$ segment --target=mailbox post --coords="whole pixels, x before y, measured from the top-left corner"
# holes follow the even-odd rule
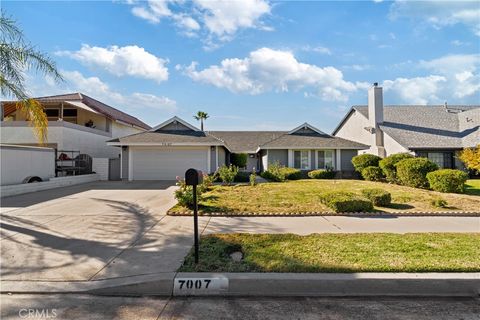
[[[194,220],[194,237],[195,259],[195,264],[197,264],[199,260],[199,245],[198,222],[198,208],[197,189],[197,185],[203,183],[203,176],[202,171],[191,168],[186,171],[185,176],[185,181],[186,185],[192,185],[193,198]]]

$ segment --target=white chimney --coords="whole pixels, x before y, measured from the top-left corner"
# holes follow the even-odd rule
[[[372,140],[372,144],[371,149],[373,149],[378,156],[384,157],[385,153],[383,139],[383,134],[379,126],[383,123],[384,119],[383,110],[383,88],[378,86],[378,83],[374,83],[372,87],[368,90],[368,114],[369,126],[373,129]]]

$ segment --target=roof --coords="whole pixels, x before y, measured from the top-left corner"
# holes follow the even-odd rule
[[[156,144],[163,145],[224,145],[224,143],[217,138],[207,135],[205,132],[189,130],[166,130],[157,132],[147,131],[107,141],[109,144],[120,145],[128,145],[133,144],[142,145],[154,145]]]
[[[366,145],[326,134],[321,134],[315,133],[313,134],[285,134],[260,146],[260,148],[265,149],[295,148],[303,149],[306,148],[332,148],[355,149],[366,149],[369,147]]]
[[[146,124],[137,118],[117,109],[97,100],[86,95],[81,93],[68,93],[68,94],[40,97],[34,99],[45,103],[56,103],[78,101],[83,103],[94,110],[106,116],[111,119],[119,121],[142,128],[148,130],[150,129],[150,126]],[[14,111],[15,107],[11,108],[7,108],[9,104],[13,104],[17,101],[5,101],[1,103],[6,105],[5,115],[6,115]]]
[[[256,153],[259,146],[277,138],[282,135],[288,133],[284,131],[209,131],[208,134],[217,138],[224,142],[226,146],[231,152],[236,153]]]
[[[417,106],[419,105],[390,105],[384,107],[384,122],[379,126],[383,131],[403,146],[410,149],[443,148],[454,148],[472,147],[480,142],[479,126],[480,124],[480,106],[452,105],[446,109],[445,106],[439,105]],[[352,109],[357,111],[368,119],[368,106],[353,106]]]

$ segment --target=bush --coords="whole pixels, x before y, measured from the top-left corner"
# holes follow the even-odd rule
[[[373,205],[382,207],[386,207],[390,205],[391,203],[391,194],[388,192],[378,188],[372,188],[370,189],[364,189],[361,191],[363,196],[364,196],[371,201],[372,201]]]
[[[366,168],[371,166],[378,167],[379,162],[381,158],[375,155],[369,154],[364,154],[353,157],[351,161],[356,171],[360,173]]]
[[[436,170],[438,171],[429,172],[426,176],[429,183],[430,188],[435,191],[443,192],[450,193],[448,192],[457,193],[463,193],[464,191],[465,183],[468,178],[468,174],[460,170],[448,169]]]
[[[464,163],[467,168],[477,173],[478,174],[480,174],[480,144],[479,144],[474,148],[467,148],[462,151],[459,156],[460,160]]]
[[[406,159],[399,161],[396,165],[397,173],[397,177],[399,181],[402,185],[419,188],[428,188],[429,184],[426,175],[430,172],[434,171],[438,169],[437,165],[426,158],[412,158],[410,159]]]
[[[283,173],[285,176],[286,180],[298,180],[302,178],[302,174],[301,170],[293,168],[285,167],[284,167],[280,169]]]
[[[382,181],[384,178],[383,171],[378,167],[373,166],[369,166],[369,167],[364,168],[361,173],[361,174],[363,178],[364,179],[368,181]]]
[[[215,175],[211,175],[205,174],[203,176],[203,183],[198,186],[200,193],[206,192],[206,191],[210,190],[211,187],[216,178]],[[177,179],[178,181],[178,176]]]
[[[238,153],[240,154],[232,153],[230,157],[230,160],[231,164],[240,168],[245,168],[247,164],[248,158],[248,154],[244,153]]]
[[[191,186],[186,185],[185,180],[178,177],[177,176],[177,181],[176,185],[180,187],[174,193],[176,199],[181,206],[187,207],[191,209],[193,209],[193,187]],[[201,187],[197,187],[197,200],[200,201],[201,197],[202,189]]]
[[[397,183],[396,164],[400,161],[406,159],[413,158],[413,155],[412,155],[408,153],[397,153],[399,154],[394,154],[387,157],[379,161],[379,166],[382,170],[384,175],[385,175],[387,181],[393,183]]]
[[[319,170],[315,170],[308,172],[308,177],[310,177],[312,179],[333,179],[335,176],[335,171],[334,171],[330,169],[317,169]]]
[[[336,212],[357,212],[370,211],[373,209],[373,205],[371,201],[367,199],[358,196],[352,193],[346,192],[328,192],[320,195],[320,201],[327,206]]]
[[[302,172],[298,169],[281,166],[279,162],[274,163],[269,165],[269,169],[260,174],[262,177],[266,179],[278,182],[282,182],[286,180],[297,180],[302,178]]]
[[[232,165],[228,166],[224,165],[218,169],[218,175],[223,183],[227,184],[227,185],[231,184],[234,180],[238,173],[238,167]]]
[[[448,206],[448,202],[445,200],[439,197],[431,200],[431,202],[430,202],[433,207],[442,208],[446,208]]]
[[[256,173],[254,172],[252,172],[249,177],[250,186],[252,186],[252,187],[256,185],[257,184],[256,179]]]
[[[236,175],[234,179],[234,182],[245,183],[245,182],[249,182],[249,175],[251,175],[247,172],[241,171],[239,171]]]

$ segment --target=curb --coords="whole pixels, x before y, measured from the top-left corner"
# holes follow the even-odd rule
[[[452,211],[432,212],[422,211],[420,212],[356,212],[346,213],[324,212],[256,212],[238,212],[234,213],[216,212],[203,213],[199,211],[199,216],[216,217],[272,217],[293,217],[316,216],[336,216],[359,217],[370,217],[393,216],[420,217],[428,216],[431,217],[480,217],[480,212],[468,211]],[[168,211],[166,215],[173,216],[193,216],[193,211],[177,212],[172,212]]]
[[[296,273],[163,273],[157,274],[89,281],[62,282],[58,281],[2,281],[1,293],[27,294],[78,293],[97,295],[120,296],[323,296],[327,297],[396,296],[423,297],[431,296],[446,297],[478,297],[480,293],[480,273]]]

